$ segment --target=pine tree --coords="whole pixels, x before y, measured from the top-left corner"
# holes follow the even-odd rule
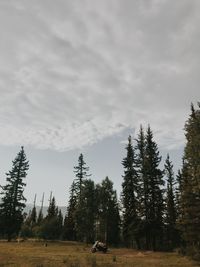
[[[83,209],[84,213],[82,217],[84,228],[84,239],[87,243],[91,243],[94,242],[95,236],[95,223],[96,207],[95,190],[95,186],[93,181],[89,179],[88,179],[84,181],[83,198],[82,211]]]
[[[52,199],[50,195],[49,207],[48,208],[46,217],[43,220],[41,224],[41,228],[40,231],[39,236],[45,239],[49,239],[53,240],[58,239],[60,238],[61,232],[60,222],[61,218],[60,219],[58,208],[56,205],[55,197],[52,197]]]
[[[49,219],[56,217],[58,214],[58,207],[56,205],[55,197],[52,197],[52,199],[50,198],[49,206],[47,211],[47,215],[46,218]]]
[[[119,208],[118,204],[116,191],[113,188],[113,184],[111,180],[107,177],[102,181],[101,185],[97,185],[98,207],[98,212],[97,223],[98,221],[97,238],[98,238],[106,243],[117,245],[119,243],[120,237],[120,223]]]
[[[136,157],[136,168],[138,176],[138,216],[140,220],[140,222],[138,230],[140,237],[140,239],[143,239],[142,243],[146,242],[145,243],[145,246],[143,243],[142,246],[144,248],[148,248],[148,244],[147,231],[146,227],[147,223],[148,213],[147,215],[148,207],[147,203],[148,197],[148,185],[146,177],[145,155],[146,143],[144,131],[142,126],[141,124],[138,136],[136,140],[136,145],[135,149]]]
[[[75,183],[73,182],[70,189],[70,194],[69,201],[67,209],[67,212],[64,221],[63,234],[63,238],[67,240],[75,241],[76,239],[75,219],[75,214],[77,202],[77,199],[75,191]]]
[[[129,136],[128,141],[128,145],[126,146],[127,154],[125,158],[123,159],[122,164],[124,168],[124,173],[122,187],[122,192],[123,214],[123,237],[126,245],[130,247],[131,246],[132,248],[135,241],[137,243],[137,247],[140,248],[138,228],[139,228],[138,205],[139,205],[138,198],[138,174],[136,170],[136,158],[134,152],[134,150],[132,144],[131,136]]]
[[[185,125],[186,146],[184,152],[182,174],[182,181],[181,204],[181,216],[179,221],[183,233],[183,237],[186,243],[189,253],[190,254],[194,253],[196,257],[197,254],[200,259],[200,242],[199,244],[200,236],[200,109],[195,110],[193,104],[191,107],[191,114]],[[200,108],[200,104],[198,103],[199,108]]]
[[[137,168],[139,184],[138,195],[139,204],[138,207],[139,216],[141,220],[140,222],[139,229],[140,237],[143,238],[142,245],[145,249],[151,249],[155,250],[161,247],[162,242],[163,230],[163,214],[164,210],[163,195],[163,190],[162,188],[164,184],[163,177],[162,179],[163,174],[159,167],[161,159],[158,149],[157,145],[153,139],[153,134],[149,125],[145,136],[142,126],[141,125],[139,134],[137,140],[136,150],[137,160]]]
[[[183,181],[182,172],[179,168],[177,175],[176,176],[176,202],[175,200],[176,208],[177,218],[178,222],[181,217],[182,212],[181,207],[181,201],[183,189]]]
[[[12,170],[6,173],[7,178],[6,179],[7,183],[5,186],[1,186],[2,190],[1,195],[2,193],[2,201],[0,204],[0,226],[3,236],[7,237],[8,241],[10,241],[12,237],[18,235],[23,221],[23,215],[22,213],[25,206],[25,202],[26,200],[23,194],[25,185],[26,185],[22,180],[26,178],[29,165],[23,148],[22,146],[20,151],[14,160]]]
[[[84,234],[85,228],[85,224],[84,219],[85,211],[84,198],[83,193],[85,186],[85,182],[87,177],[91,176],[89,173],[88,175],[89,167],[87,167],[83,157],[83,154],[80,154],[78,161],[78,166],[76,166],[75,165],[74,170],[76,177],[76,178],[74,182],[75,188],[75,192],[77,200],[75,212],[74,216],[75,220],[75,224],[76,236],[79,241],[85,241],[85,232]]]
[[[147,197],[146,201],[147,205],[146,215],[147,213],[146,222],[147,244],[151,249],[156,250],[162,246],[163,228],[163,214],[164,210],[163,197],[163,189],[161,188],[164,184],[162,171],[158,168],[161,160],[158,149],[157,145],[153,139],[153,134],[149,125],[148,127],[146,137],[145,160],[145,181],[147,189]]]
[[[178,237],[177,238],[176,223],[177,215],[175,203],[175,188],[174,190],[175,182],[173,169],[173,165],[171,161],[170,162],[169,154],[168,154],[166,159],[164,167],[165,167],[165,174],[167,178],[167,187],[166,206],[166,214],[167,234],[167,240],[169,249],[171,249],[175,246],[177,245]]]
[[[41,205],[38,216],[37,220],[37,224],[40,225],[42,223],[43,219],[43,210],[44,198],[44,194],[43,192],[42,198]]]
[[[88,177],[92,175],[88,174],[89,168],[90,167],[87,167],[85,162],[84,159],[83,154],[81,153],[78,159],[78,166],[75,166],[74,168],[74,172],[76,176],[75,183],[76,189],[76,193],[79,201],[81,201],[82,197],[82,192],[84,184],[84,180]]]

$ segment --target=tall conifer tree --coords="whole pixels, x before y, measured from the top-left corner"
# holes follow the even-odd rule
[[[169,248],[170,249],[177,245],[177,239],[176,222],[177,216],[175,200],[175,187],[174,189],[175,183],[173,168],[173,165],[171,161],[170,162],[169,154],[168,154],[166,159],[164,167],[165,167],[165,174],[167,178],[167,182],[166,209],[166,214],[167,234],[167,240]]]
[[[113,188],[113,184],[111,180],[107,177],[102,181],[102,183],[98,185],[97,185],[98,207],[98,215],[97,219],[98,223],[97,236],[101,240],[109,244],[113,244],[117,245],[119,243],[120,233],[120,223],[119,208],[118,204],[116,191]]]
[[[67,240],[75,241],[76,239],[75,219],[75,214],[77,202],[77,199],[75,191],[75,183],[73,182],[70,189],[70,195],[68,204],[67,208],[67,212],[64,221],[63,234],[63,238]]]
[[[145,161],[145,181],[147,189],[147,200],[146,198],[147,205],[146,230],[148,231],[147,236],[148,240],[147,244],[151,249],[155,250],[160,248],[162,244],[163,230],[163,215],[164,211],[163,196],[163,191],[162,186],[164,185],[163,174],[159,167],[161,159],[159,155],[158,147],[156,143],[153,139],[153,134],[151,130],[150,126],[148,126],[146,137]]]
[[[181,205],[181,214],[179,222],[183,233],[183,237],[185,241],[188,248],[189,253],[192,253],[200,255],[200,198],[200,109],[195,110],[193,104],[191,107],[191,114],[185,125],[186,146],[184,152],[182,174],[182,182]],[[200,108],[200,104],[198,103],[199,108]]]
[[[92,175],[88,174],[89,168],[90,167],[87,167],[85,162],[84,159],[83,154],[81,153],[78,159],[78,165],[74,167],[74,172],[76,176],[75,183],[76,190],[76,194],[79,202],[80,201],[82,200],[82,192],[84,184],[84,180],[88,177]]]
[[[23,221],[23,217],[22,213],[25,206],[25,202],[26,200],[23,194],[25,185],[26,185],[23,180],[26,178],[28,169],[29,169],[29,165],[23,148],[22,146],[20,151],[14,160],[12,169],[6,174],[7,178],[6,179],[7,183],[5,186],[1,186],[2,190],[1,195],[2,193],[2,201],[0,205],[0,226],[2,234],[10,241],[13,236],[18,235],[21,225]]]
[[[128,140],[128,144],[126,148],[127,153],[125,158],[123,159],[122,164],[124,168],[124,173],[122,187],[122,192],[123,214],[123,238],[126,245],[130,247],[130,246],[133,247],[135,242],[137,243],[137,247],[140,248],[139,239],[138,226],[139,228],[138,206],[138,175],[136,169],[136,159],[132,143],[131,136],[129,136]]]

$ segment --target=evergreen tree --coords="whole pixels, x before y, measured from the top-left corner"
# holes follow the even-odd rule
[[[74,168],[74,172],[76,176],[75,183],[76,189],[76,193],[79,201],[83,200],[82,199],[82,192],[84,184],[84,180],[88,177],[92,175],[88,174],[89,168],[90,167],[87,167],[85,162],[84,159],[83,154],[81,153],[78,159],[78,166],[75,166]]]
[[[137,140],[136,150],[137,160],[137,169],[139,180],[138,198],[139,202],[138,209],[140,220],[139,231],[141,239],[143,237],[142,243],[142,247],[146,249],[151,249],[155,250],[161,248],[163,233],[163,214],[164,210],[163,195],[163,190],[162,188],[164,184],[163,178],[163,174],[159,167],[161,159],[158,149],[157,145],[153,139],[153,134],[149,125],[145,136],[142,126],[141,125],[139,134]]]
[[[87,243],[91,243],[94,242],[95,236],[95,223],[96,207],[95,190],[95,186],[93,181],[89,179],[88,179],[84,181],[83,198],[83,204],[82,209],[84,212],[84,213],[81,219],[83,220],[83,224],[85,228],[84,231],[84,239]]]
[[[186,146],[184,152],[182,174],[182,181],[181,204],[181,216],[179,221],[183,233],[183,237],[187,246],[189,254],[196,254],[200,259],[200,242],[199,244],[200,236],[200,109],[194,110],[193,104],[191,107],[191,114],[185,125]],[[200,104],[198,102],[199,108],[200,108]]]
[[[75,214],[77,202],[77,198],[75,192],[75,183],[73,182],[70,189],[70,194],[69,201],[67,209],[67,212],[64,221],[63,234],[63,238],[67,240],[75,241],[76,239],[75,219]]]
[[[176,176],[176,183],[177,181],[176,190],[176,206],[177,220],[179,220],[181,216],[182,212],[181,207],[181,201],[183,189],[183,182],[182,171],[180,170],[178,170],[178,172]]]
[[[140,237],[140,239],[143,239],[142,243],[143,243],[145,242],[145,246],[142,244],[142,247],[148,248],[148,240],[147,236],[146,227],[148,215],[147,213],[148,209],[147,201],[148,199],[148,182],[146,178],[145,154],[146,144],[146,143],[144,131],[142,126],[141,124],[138,136],[136,140],[136,145],[135,149],[136,157],[136,164],[137,168],[136,168],[138,176],[138,216],[140,220],[140,222],[138,230]]]
[[[60,239],[62,237],[63,227],[63,215],[61,211],[61,209],[59,209],[57,219],[57,224],[58,228],[57,237]]]
[[[5,186],[1,186],[2,190],[1,195],[2,193],[2,201],[0,204],[0,228],[3,236],[7,237],[8,241],[10,241],[12,237],[18,235],[23,221],[23,215],[22,213],[25,206],[25,202],[26,200],[23,194],[25,185],[26,185],[22,180],[26,178],[29,165],[23,148],[22,146],[20,151],[14,160],[12,170],[6,173],[7,178],[6,179],[7,183]]]
[[[45,239],[49,239],[54,240],[60,238],[61,233],[60,222],[61,219],[59,217],[58,207],[56,205],[55,197],[51,198],[50,196],[50,200],[49,205],[47,212],[47,215],[42,222],[41,225],[39,236]]]
[[[102,181],[101,185],[97,185],[98,207],[98,214],[97,221],[98,229],[96,229],[97,233],[97,238],[105,242],[106,243],[117,245],[119,243],[120,237],[120,222],[119,209],[116,192],[113,188],[113,184],[111,180],[107,177]]]
[[[161,160],[158,149],[157,145],[153,139],[153,134],[149,125],[148,127],[146,137],[145,160],[145,181],[147,190],[146,194],[147,200],[146,198],[147,208],[146,213],[147,217],[145,218],[146,222],[146,228],[147,246],[154,250],[161,248],[162,244],[163,230],[163,214],[164,210],[163,197],[163,191],[162,187],[164,184],[162,171],[158,168]]]
[[[37,220],[37,224],[40,225],[42,223],[43,219],[43,210],[44,196],[44,192],[43,194],[41,204],[41,205],[38,216]]]
[[[178,240],[176,228],[176,222],[177,216],[175,202],[175,195],[174,188],[175,182],[173,169],[173,165],[171,161],[170,162],[169,154],[168,154],[166,159],[164,167],[165,167],[165,172],[167,179],[167,187],[166,206],[166,214],[167,234],[167,240],[169,249],[172,249],[176,244],[177,246],[177,240]]]
[[[49,219],[56,217],[58,214],[58,207],[56,205],[55,197],[51,198],[53,199],[50,198],[49,206],[47,211],[47,215],[46,218]]]
[[[76,166],[75,165],[74,170],[76,177],[76,178],[74,182],[75,188],[75,192],[77,200],[75,212],[74,216],[75,220],[75,227],[77,239],[80,241],[84,241],[85,237],[85,232],[84,234],[85,228],[85,223],[84,219],[85,211],[84,199],[83,192],[84,191],[86,178],[90,176],[90,174],[88,174],[89,168],[90,167],[87,167],[83,157],[83,154],[81,153],[78,160],[78,166]]]
[[[123,214],[123,238],[126,245],[129,246],[133,247],[135,241],[137,243],[137,247],[140,248],[139,237],[139,228],[138,205],[139,205],[138,198],[138,175],[136,169],[136,158],[134,152],[134,150],[132,144],[131,136],[129,136],[128,141],[128,145],[126,146],[127,154],[125,158],[123,159],[122,164],[124,168],[124,173],[122,187],[122,192]]]
[[[94,182],[91,180],[86,179],[88,180],[84,180],[84,186],[82,192],[82,202],[78,201],[76,206],[75,215],[75,226],[77,238],[80,241],[89,242],[93,242],[94,240],[94,233],[95,213],[95,197],[94,192],[95,194],[95,189]]]

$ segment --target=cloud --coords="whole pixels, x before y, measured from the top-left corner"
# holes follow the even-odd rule
[[[127,0],[109,1],[84,0],[70,1],[59,0],[29,1],[22,0],[17,2],[12,0],[1,5],[0,24],[3,40],[0,46],[0,90],[1,94],[0,103],[0,143],[6,145],[20,144],[29,145],[42,149],[69,150],[92,144],[106,137],[114,135],[127,128],[133,128],[137,130],[141,123],[146,125],[150,123],[160,144],[165,147],[172,148],[182,145],[184,141],[183,130],[184,123],[187,117],[190,101],[199,101],[199,70],[198,45],[200,37],[199,22],[199,13],[200,5],[199,1],[176,1],[156,0],[146,1],[142,0],[136,1]]]

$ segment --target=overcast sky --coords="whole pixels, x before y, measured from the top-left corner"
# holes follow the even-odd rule
[[[107,174],[114,182],[114,186],[120,191],[122,170],[121,161],[124,156],[124,141],[130,135],[137,134],[140,124],[146,126],[150,124],[164,159],[167,152],[171,153],[175,165],[180,164],[184,142],[184,124],[190,111],[190,103],[200,101],[200,61],[199,57],[200,37],[200,0],[55,0],[0,0],[0,30],[1,34],[0,47],[0,139],[1,183],[5,183],[5,172],[9,170],[12,162],[21,145],[25,145],[25,150],[30,161],[30,167],[25,193],[29,203],[33,201],[34,193],[38,193],[38,205],[44,190],[47,198],[52,189],[59,205],[67,202],[67,193],[74,177],[73,166],[77,164],[78,155],[83,152],[95,181],[101,181]]]

